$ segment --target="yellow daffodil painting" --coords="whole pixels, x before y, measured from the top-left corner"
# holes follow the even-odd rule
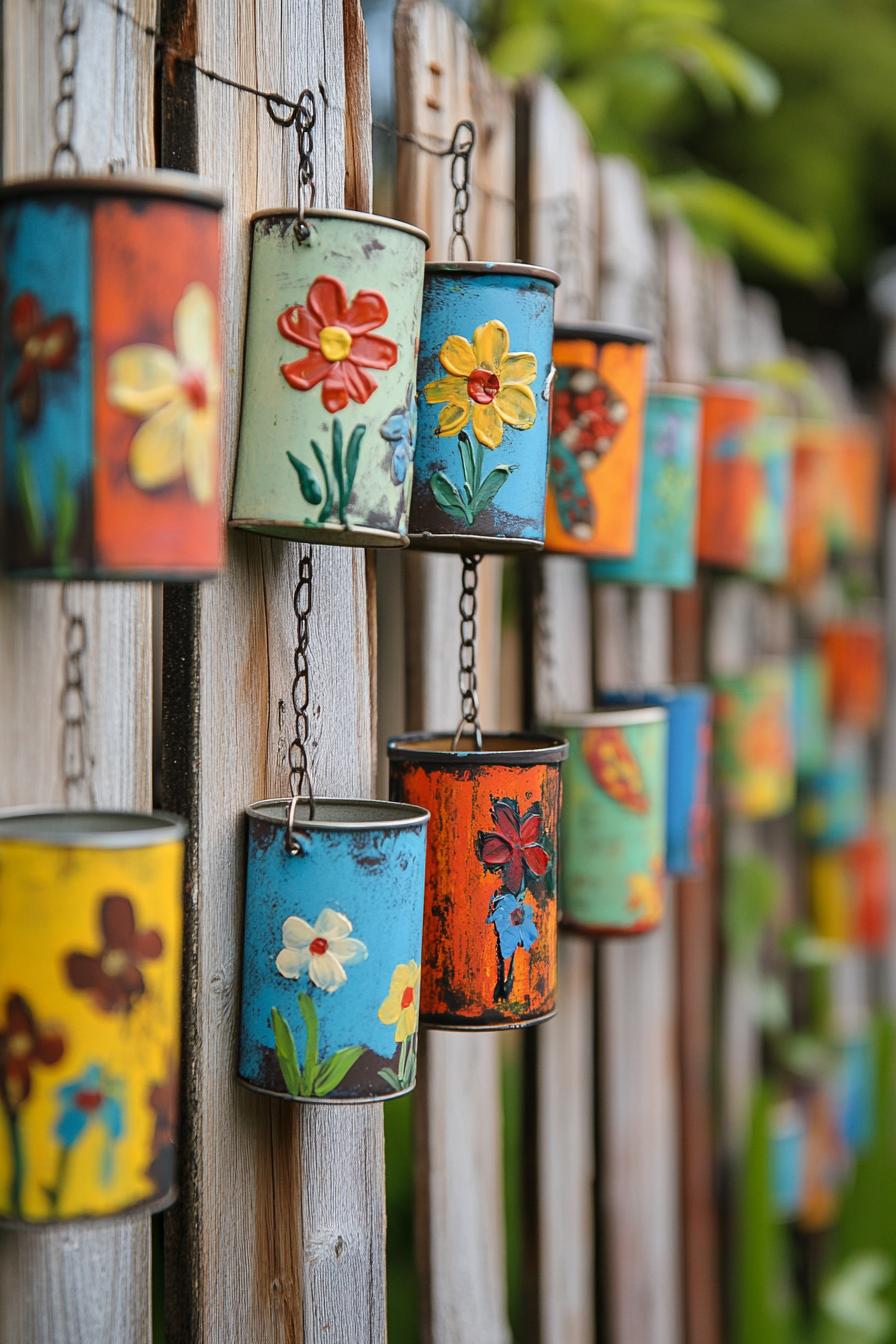
[[[380,1076],[400,1092],[414,1085],[416,1069],[416,1038],[419,1010],[421,969],[415,959],[396,966],[392,974],[389,991],[378,1011],[379,1020],[386,1025],[395,1025],[395,1040],[401,1047],[397,1071],[387,1068],[380,1071]]]

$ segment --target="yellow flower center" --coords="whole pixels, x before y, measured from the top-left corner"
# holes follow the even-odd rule
[[[9,1055],[14,1058],[23,1058],[30,1054],[32,1046],[31,1038],[26,1033],[17,1033],[9,1038],[7,1045]]]
[[[114,978],[118,976],[127,968],[129,960],[125,952],[119,949],[114,949],[107,952],[102,959],[102,968],[106,975]]]
[[[331,362],[338,362],[347,358],[351,350],[352,344],[352,335],[342,326],[328,326],[321,329],[319,337],[321,351],[326,359]]]

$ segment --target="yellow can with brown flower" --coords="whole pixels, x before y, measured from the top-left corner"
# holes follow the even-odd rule
[[[0,813],[0,1222],[39,1225],[159,1210],[174,1201],[179,1063],[184,821],[165,815],[19,809]]]

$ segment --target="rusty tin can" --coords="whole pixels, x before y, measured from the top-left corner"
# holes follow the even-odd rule
[[[828,622],[820,631],[820,644],[828,685],[832,718],[837,722],[865,730],[872,730],[880,726],[885,709],[886,689],[886,653],[883,627],[878,620],[853,618]]]
[[[543,546],[554,296],[559,277],[551,271],[515,263],[433,263],[426,266],[418,371],[418,434],[409,531],[413,547],[478,553],[536,548]]]
[[[178,1129],[184,822],[168,815],[17,809],[0,813],[0,1222],[35,1225],[147,1213],[167,1207],[175,1199],[175,1146]]]
[[[372,800],[317,800],[311,820],[304,799],[291,820],[289,798],[256,803],[248,809],[248,847],[238,1076],[241,1083],[254,1090],[297,1102],[351,1103],[388,1100],[411,1090],[415,1084],[421,983],[421,940],[428,813],[422,808]]]
[[[167,172],[138,177],[58,178],[15,182],[0,188],[2,326],[0,360],[3,394],[2,540],[5,572],[25,578],[193,580],[217,573],[224,558],[219,492],[219,425],[220,367],[218,337],[220,194],[191,175]]]
[[[698,517],[697,550],[699,560],[710,565],[747,572],[749,566],[752,523],[763,497],[763,477],[760,465],[750,454],[749,439],[759,414],[758,388],[754,385],[723,380],[705,387],[703,397],[701,467]]]
[[[309,238],[299,242],[294,211],[274,210],[257,213],[251,220],[251,258],[238,457],[231,518],[232,526],[281,538],[354,546],[404,546],[406,539],[416,428],[415,382],[426,235],[404,221],[347,211],[308,210]]]
[[[589,556],[632,557],[637,549],[649,333],[592,322],[573,326],[557,326],[553,353],[557,371],[551,409],[551,445],[546,544],[548,550]]]
[[[560,890],[562,928],[590,934],[632,935],[646,932],[658,926],[663,916],[665,874],[668,714],[664,707],[597,711],[565,720],[559,728],[570,741],[569,759],[564,771],[564,799],[560,832],[563,857]]]
[[[394,738],[389,744],[390,786],[393,797],[427,808],[431,814],[427,856],[427,894],[424,927],[421,1021],[435,1027],[475,1029],[523,1026],[550,1017],[555,1010],[557,905],[557,830],[560,799],[560,762],[567,756],[567,744],[560,737],[535,734],[485,734],[482,752],[452,750],[452,734],[422,734]]]

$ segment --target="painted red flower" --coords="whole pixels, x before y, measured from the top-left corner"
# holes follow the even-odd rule
[[[492,832],[480,831],[476,843],[476,851],[480,860],[487,869],[501,872],[503,888],[514,894],[519,893],[527,882],[529,873],[535,877],[543,877],[550,863],[550,856],[541,843],[542,817],[540,804],[534,804],[521,818],[518,805],[514,800],[494,800],[491,810],[496,829]]]
[[[305,305],[293,305],[280,314],[277,325],[282,336],[310,351],[304,358],[282,365],[281,372],[291,387],[305,392],[322,383],[322,404],[331,413],[344,410],[350,399],[363,405],[378,386],[365,370],[371,368],[383,370],[391,368],[397,362],[398,352],[395,341],[370,333],[388,319],[388,307],[383,296],[374,290],[359,290],[350,304],[343,284],[332,276],[319,276],[310,287]]]
[[[137,930],[133,905],[127,896],[115,893],[104,896],[100,908],[100,924],[104,944],[97,954],[78,951],[68,954],[65,963],[67,976],[74,989],[90,991],[98,1008],[105,1012],[128,1012],[145,990],[145,981],[139,965],[142,961],[158,959],[162,955],[163,939],[157,930]]]
[[[32,1068],[37,1064],[52,1065],[60,1060],[64,1052],[64,1038],[55,1028],[38,1024],[30,1007],[21,994],[13,993],[6,998],[5,1020],[0,1028],[0,1098],[8,1112],[14,1113],[30,1094]]]
[[[39,300],[31,291],[23,291],[12,301],[9,317],[10,334],[20,353],[20,361],[11,381],[8,394],[10,400],[18,402],[19,412],[25,425],[32,426],[37,422],[40,411],[40,377],[42,372],[63,369],[70,363],[76,348],[76,331],[73,318],[67,314],[60,314],[46,320]]]

